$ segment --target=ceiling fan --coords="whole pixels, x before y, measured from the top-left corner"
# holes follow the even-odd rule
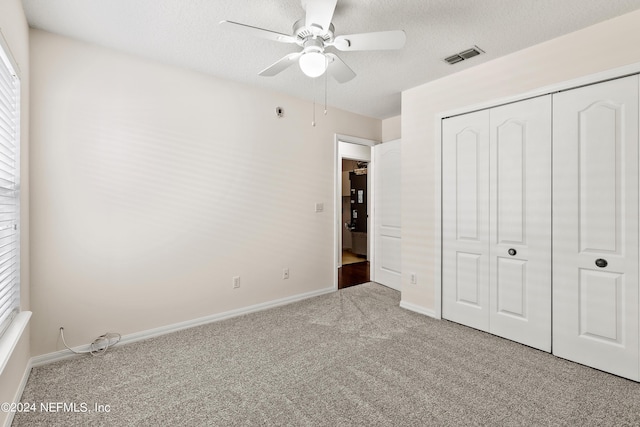
[[[336,36],[332,22],[337,0],[301,0],[302,6],[305,11],[305,17],[295,22],[293,26],[293,34],[289,35],[235,22],[224,20],[219,23],[223,27],[240,33],[264,38],[279,42],[294,44],[302,47],[302,51],[291,53],[261,71],[258,75],[265,76],[275,76],[297,62],[305,75],[314,78],[320,76],[326,72],[331,75],[340,83],[344,83],[352,79],[356,76],[355,72],[335,54],[324,50],[329,47],[333,47],[340,51],[387,50],[403,48],[406,38],[403,30],[374,32]]]

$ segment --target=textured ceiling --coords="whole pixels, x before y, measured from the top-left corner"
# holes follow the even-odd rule
[[[336,35],[402,29],[407,35],[406,46],[399,51],[336,52],[357,74],[357,78],[340,85],[329,77],[327,102],[332,106],[376,118],[386,118],[400,114],[400,99],[402,91],[481,63],[640,8],[640,0],[339,0],[333,20]],[[314,93],[314,83],[294,65],[275,77],[259,77],[258,72],[299,47],[258,38],[244,37],[219,27],[218,21],[230,20],[289,34],[294,22],[305,15],[299,0],[23,0],[25,12],[32,27],[209,74],[311,100]],[[444,62],[443,58],[474,46],[484,49],[485,54],[452,66]],[[316,98],[323,101],[324,77],[315,82]]]

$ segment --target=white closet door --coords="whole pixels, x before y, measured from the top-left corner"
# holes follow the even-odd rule
[[[375,244],[374,253],[374,281],[397,290],[401,290],[401,141],[400,139],[376,145],[372,148],[374,157],[374,186],[375,190],[374,211],[375,222],[374,239]]]
[[[638,317],[638,75],[554,94],[553,204],[553,353],[562,357],[635,380],[639,380]]]
[[[489,331],[489,277],[488,266],[489,246],[488,242],[489,206],[488,200],[489,194],[489,112],[485,110],[443,120],[443,139],[442,144],[443,170],[442,207],[443,229],[442,267],[443,281],[443,317],[481,330]]]
[[[551,96],[545,96],[490,109],[490,298],[490,332],[509,339],[546,351],[551,352]]]

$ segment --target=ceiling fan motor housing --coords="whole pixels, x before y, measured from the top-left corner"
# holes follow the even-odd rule
[[[305,43],[309,40],[314,39],[318,39],[322,40],[322,44],[331,43],[334,39],[334,33],[335,29],[332,23],[329,25],[329,29],[326,31],[320,27],[315,25],[309,27],[305,25],[305,19],[304,18],[295,22],[293,26],[293,34],[296,39],[296,44],[302,47],[305,47]]]

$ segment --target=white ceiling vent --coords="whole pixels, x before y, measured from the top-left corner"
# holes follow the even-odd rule
[[[479,55],[485,52],[477,46],[471,48],[450,56],[443,60],[452,65],[462,61]]]

